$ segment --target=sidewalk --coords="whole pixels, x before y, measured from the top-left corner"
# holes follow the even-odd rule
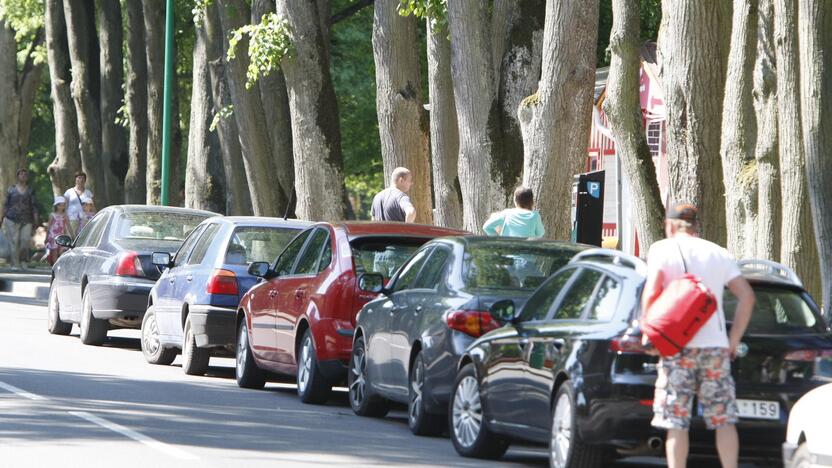
[[[41,268],[21,270],[14,270],[7,268],[0,268],[0,294],[31,299],[45,303],[48,299],[49,291],[49,286],[51,279],[51,271],[46,268]]]

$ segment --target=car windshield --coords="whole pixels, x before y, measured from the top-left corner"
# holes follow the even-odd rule
[[[259,226],[255,227],[237,227],[226,249],[225,263],[240,265],[249,264],[256,261],[270,262],[280,254],[289,242],[300,232],[301,228],[275,227]]]
[[[823,332],[823,325],[802,293],[790,289],[768,286],[755,286],[754,290],[756,302],[747,333],[772,334],[780,334],[818,332]],[[732,322],[738,300],[727,288],[723,298],[723,307],[727,321]]]
[[[474,245],[467,250],[463,262],[463,277],[466,287],[476,289],[514,289],[531,290],[537,288],[553,273],[567,264],[579,249],[560,246],[532,245],[504,245],[485,244]]]
[[[151,239],[180,241],[184,240],[193,229],[209,216],[195,213],[181,213],[166,211],[162,212],[146,211],[138,211],[134,212],[124,212],[118,218],[115,236],[116,240],[141,239]]]
[[[373,237],[353,240],[351,244],[356,276],[363,273],[379,273],[383,275],[385,280],[389,280],[420,246],[430,239],[414,238],[388,237],[384,238]]]

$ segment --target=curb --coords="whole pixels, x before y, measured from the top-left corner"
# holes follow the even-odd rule
[[[16,297],[27,298],[45,302],[48,300],[51,278],[51,274],[45,273],[30,273],[20,272],[8,273],[2,272],[0,275],[0,292],[8,294]]]

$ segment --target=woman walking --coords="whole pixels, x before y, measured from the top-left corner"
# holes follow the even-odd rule
[[[32,189],[28,184],[29,176],[28,170],[22,168],[17,171],[17,184],[7,190],[0,223],[10,245],[11,264],[13,269],[21,269],[21,257],[28,259],[28,252],[33,226],[39,224],[39,205]],[[27,264],[23,262],[22,267],[27,269]]]
[[[531,189],[521,186],[514,191],[514,198],[515,208],[506,209],[492,215],[483,226],[483,231],[488,235],[534,238],[542,237],[545,233],[539,212],[533,211],[534,205],[534,196]]]

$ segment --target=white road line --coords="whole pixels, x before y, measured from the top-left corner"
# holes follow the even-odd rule
[[[166,454],[182,460],[197,460],[198,457],[177,448],[156,440],[118,424],[109,421],[84,411],[69,411],[68,413],[125,436]]]
[[[0,382],[0,388],[3,388],[10,392],[31,400],[42,401],[48,400],[47,398],[31,393],[11,385],[7,384],[3,382]]]

